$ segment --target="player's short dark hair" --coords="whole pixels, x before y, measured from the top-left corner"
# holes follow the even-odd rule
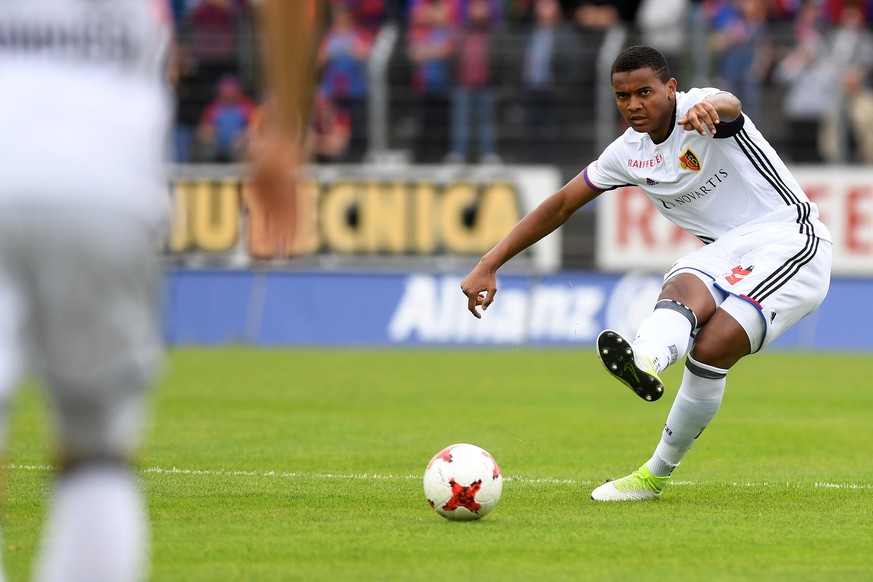
[[[625,73],[634,71],[645,68],[650,68],[662,82],[666,83],[671,77],[666,59],[662,53],[653,47],[642,45],[637,45],[625,49],[615,60],[611,69],[611,76],[617,73]]]

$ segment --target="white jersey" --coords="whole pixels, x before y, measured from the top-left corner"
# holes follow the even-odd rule
[[[0,206],[38,203],[134,213],[148,219],[161,216],[166,207],[164,173],[166,145],[171,109],[162,60],[172,31],[166,4],[157,0],[1,0],[0,5],[0,199]]]
[[[595,190],[603,191],[626,185],[638,186],[666,218],[709,244],[738,226],[760,224],[792,224],[802,233],[830,241],[830,234],[818,218],[818,208],[808,198],[780,158],[744,113],[736,121],[718,124],[716,136],[686,130],[675,125],[665,141],[656,145],[649,135],[629,129],[605,149],[598,159],[582,171],[587,184]],[[676,119],[681,118],[694,104],[720,91],[712,87],[676,93]]]

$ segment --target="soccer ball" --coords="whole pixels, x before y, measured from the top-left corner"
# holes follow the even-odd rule
[[[423,480],[425,496],[433,508],[439,515],[454,521],[465,521],[479,519],[494,509],[502,495],[503,480],[499,467],[493,457],[486,450],[471,444],[454,444],[437,453],[429,462]]]

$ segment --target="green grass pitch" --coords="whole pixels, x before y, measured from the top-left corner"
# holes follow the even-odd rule
[[[682,373],[678,365],[666,373],[667,393],[659,402],[645,403],[602,371],[593,350],[260,350],[238,348],[217,350],[181,349],[169,353],[139,463],[152,521],[152,579],[157,581],[274,580],[786,580],[873,580],[873,384],[870,379],[870,356],[770,353],[745,359],[730,373],[724,404],[658,501],[639,504],[601,504],[588,499],[590,490],[608,477],[622,476],[646,460],[655,446]],[[37,545],[51,472],[43,396],[28,388],[14,401],[5,469],[3,544],[8,580],[27,580]],[[445,521],[430,509],[423,495],[421,477],[428,459],[445,445],[470,441],[492,452],[506,477],[501,504],[482,521],[463,523]]]

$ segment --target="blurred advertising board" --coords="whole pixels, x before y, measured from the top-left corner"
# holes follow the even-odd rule
[[[288,259],[295,267],[360,268],[407,267],[449,269],[472,262],[493,247],[523,216],[562,185],[558,169],[542,166],[317,166],[303,170],[298,208],[298,230]],[[181,266],[246,267],[260,259],[273,256],[274,250],[262,235],[263,219],[250,195],[242,166],[177,166],[170,185],[172,224],[164,249],[169,260]],[[560,231],[539,242],[514,260],[512,268],[550,273],[560,268],[561,253]]]
[[[578,347],[589,351],[598,333],[608,327],[631,337],[655,304],[661,285],[660,275],[637,273],[562,272],[544,275],[499,274],[496,300],[480,320],[467,312],[467,300],[460,290],[461,275],[455,273],[218,269],[171,269],[166,273],[165,330],[169,345],[210,345],[243,344],[265,346],[505,346],[527,345]],[[835,277],[822,307],[796,324],[774,343],[775,348],[873,351],[873,311],[857,308],[873,295],[873,279]]]
[[[638,188],[628,187],[605,193],[598,198],[596,262],[599,269],[615,272],[642,270],[650,272],[665,272],[677,258],[700,246],[700,242],[663,218]],[[873,276],[873,169],[857,167],[796,167],[792,171],[806,193],[818,206],[822,220],[831,232],[834,242],[833,275],[858,276]]]

